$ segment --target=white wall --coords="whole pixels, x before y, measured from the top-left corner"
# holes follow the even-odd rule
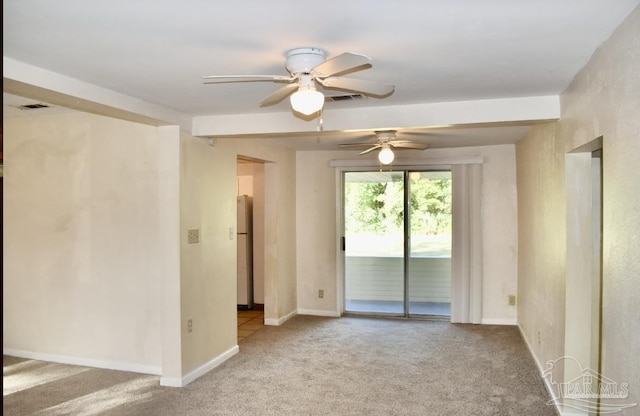
[[[339,311],[338,287],[343,283],[336,279],[337,270],[336,251],[339,237],[336,233],[337,210],[336,169],[328,166],[331,159],[355,159],[359,157],[357,152],[302,151],[296,155],[297,173],[296,197],[298,256],[297,266],[298,284],[298,309],[312,313],[334,315]],[[442,149],[432,149],[400,156],[408,157],[451,158],[473,156],[483,156],[483,192],[482,207],[483,225],[483,311],[482,318],[484,323],[516,324],[516,307],[508,305],[508,296],[517,292],[517,213],[515,171],[515,146],[511,145]],[[324,298],[320,299],[317,295],[319,289],[325,290]]]
[[[158,128],[82,113],[69,113],[59,115],[37,116],[4,119],[4,158],[3,349],[17,354],[107,367],[159,373],[161,368],[161,287],[156,283],[164,273],[159,241],[164,225],[159,219],[158,164],[155,143],[158,138]]]
[[[561,97],[562,116],[559,122],[535,127],[517,146],[519,224],[520,228],[519,251],[519,324],[539,363],[557,359],[564,354],[565,326],[565,297],[573,294],[565,292],[566,255],[566,215],[565,153],[603,136],[603,294],[602,341],[603,375],[619,383],[628,382],[629,396],[624,402],[640,403],[640,361],[637,356],[637,347],[640,343],[640,322],[638,318],[640,262],[640,215],[638,197],[640,193],[640,174],[635,167],[640,159],[640,17],[640,8],[636,8],[628,18],[594,54],[586,66],[579,72]]]

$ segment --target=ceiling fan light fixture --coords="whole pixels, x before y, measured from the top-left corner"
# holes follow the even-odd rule
[[[305,115],[310,115],[319,111],[323,108],[325,98],[323,94],[316,89],[313,79],[309,76],[302,76],[300,80],[300,86],[297,92],[291,95],[290,100],[291,105],[294,111],[301,113]]]
[[[387,146],[383,146],[378,155],[378,159],[382,164],[387,165],[391,164],[393,161],[395,156],[393,152],[388,145]]]

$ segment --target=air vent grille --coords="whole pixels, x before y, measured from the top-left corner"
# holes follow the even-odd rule
[[[361,94],[347,94],[349,95],[330,96],[326,96],[325,99],[326,102],[339,102],[357,100],[361,100],[366,99],[366,96]]]
[[[38,104],[40,103],[36,104],[29,104],[18,106],[19,109],[26,110],[40,109],[45,108],[49,108],[49,106],[44,104]]]

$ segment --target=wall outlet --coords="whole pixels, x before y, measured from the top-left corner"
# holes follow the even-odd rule
[[[541,331],[537,331],[536,338],[536,342],[539,346],[541,343]]]
[[[189,319],[187,323],[188,325],[187,324],[188,329],[188,333],[191,333],[193,329],[193,324],[192,319]]]
[[[188,230],[188,243],[190,244],[199,243],[199,229],[190,229],[192,230]]]
[[[516,305],[516,296],[514,295],[509,295],[508,300],[508,304],[512,306]]]
[[[321,300],[324,296],[324,290],[320,289],[319,291],[318,289],[318,298],[321,298]]]

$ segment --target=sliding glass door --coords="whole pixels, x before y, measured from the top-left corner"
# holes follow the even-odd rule
[[[404,211],[404,172],[345,172],[344,183],[345,291],[345,312],[377,313],[405,315],[404,295],[405,291],[404,266],[404,231],[403,227]]]
[[[374,171],[370,172],[344,172],[344,215],[345,313],[378,314],[398,316],[425,315],[444,316],[450,315],[451,283],[451,173],[447,171]]]

